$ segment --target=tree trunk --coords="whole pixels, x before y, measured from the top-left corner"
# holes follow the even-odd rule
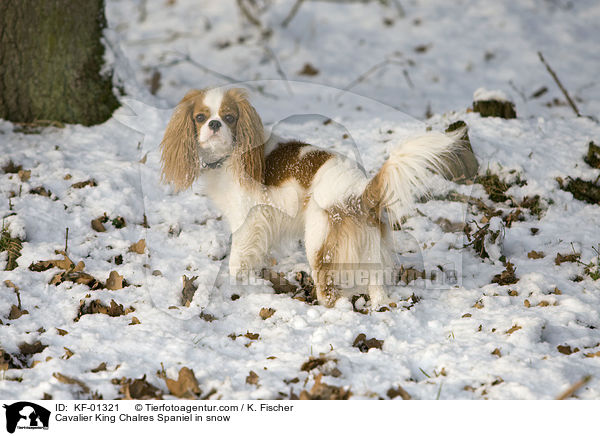
[[[101,123],[108,119],[119,104],[112,90],[112,74],[99,74],[103,65],[104,47],[101,42],[102,32],[106,25],[103,0],[0,0],[0,118],[18,122],[30,122],[48,120],[89,125]]]

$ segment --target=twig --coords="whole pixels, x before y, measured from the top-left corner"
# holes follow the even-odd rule
[[[68,239],[69,229],[70,228],[66,227],[65,240],[65,248],[64,250],[66,254],[68,251]]]
[[[558,396],[557,395],[556,400],[565,400],[571,397],[572,396],[580,389],[584,386],[591,380],[592,376],[591,375],[587,375],[575,383]]]
[[[275,64],[276,69],[281,78],[285,81],[285,85],[290,95],[293,95],[293,92],[286,74],[285,73],[276,55],[272,49],[269,46],[265,45],[264,48],[267,53],[273,60]]]
[[[304,1],[305,0],[297,0],[288,14],[281,24],[282,27],[287,27],[287,26],[295,16]]]
[[[244,0],[237,0],[237,4],[239,8],[243,15],[247,18],[250,23],[262,29],[262,23],[253,15],[252,14],[244,3]]]
[[[578,117],[582,117],[578,109],[566,90],[558,78],[556,74],[543,57],[542,53],[538,51],[538,55],[541,61],[545,66],[548,71],[564,95],[572,109],[573,109],[575,113]]]
[[[411,81],[408,71],[409,70],[403,69],[403,74],[410,88],[414,89],[414,86],[412,80]]]
[[[402,65],[402,63],[396,60],[390,59],[386,59],[376,64],[360,75],[341,90],[338,96],[351,89],[358,84],[362,82],[378,70],[388,65],[393,63],[395,64]]]
[[[296,15],[299,9],[306,0],[297,0],[286,17],[281,24],[282,27],[286,27]],[[350,4],[353,3],[367,3],[374,0],[312,0],[314,1],[318,1],[334,3]],[[399,0],[391,0],[397,12],[398,17],[402,18],[406,16],[405,12]],[[388,2],[384,0],[377,0],[384,6],[388,6]]]
[[[523,101],[527,101],[527,98],[523,92],[516,87],[516,86],[511,79],[508,82],[512,89],[520,95],[523,100]]]
[[[237,79],[227,75],[220,73],[205,66],[199,63],[193,59],[187,54],[182,53],[177,51],[172,52],[182,57],[166,63],[156,65],[155,68],[173,66],[183,62],[188,62],[193,65],[207,73],[219,78],[229,83],[234,84],[245,83],[245,86],[252,90],[270,98],[276,99],[279,98],[275,95],[265,91],[260,87],[249,84],[242,80]]]

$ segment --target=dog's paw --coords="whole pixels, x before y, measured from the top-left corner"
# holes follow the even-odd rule
[[[376,309],[380,308],[384,306],[388,306],[392,301],[388,296],[384,288],[380,286],[369,286],[368,291],[371,309]]]
[[[319,304],[325,307],[330,308],[334,306],[336,302],[341,296],[341,292],[334,288],[329,286],[322,288],[317,285],[317,300]]]

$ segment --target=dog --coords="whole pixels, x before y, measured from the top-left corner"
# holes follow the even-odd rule
[[[397,145],[372,179],[353,161],[333,152],[295,140],[283,140],[273,135],[268,140],[260,117],[249,101],[246,91],[241,88],[189,90],[177,106],[169,122],[160,146],[163,182],[174,186],[176,191],[188,189],[199,177],[203,178],[206,194],[222,212],[231,228],[232,240],[229,262],[229,273],[240,280],[252,271],[261,271],[270,249],[282,241],[302,237],[315,286],[318,303],[331,308],[341,295],[367,291],[373,309],[389,302],[386,287],[379,277],[363,277],[360,285],[345,289],[339,284],[342,275],[379,265],[379,270],[393,270],[390,223],[398,223],[418,198],[430,192],[434,172],[442,174],[461,147],[462,129],[449,134],[431,132]]]

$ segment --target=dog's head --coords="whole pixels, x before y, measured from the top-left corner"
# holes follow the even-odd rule
[[[173,183],[177,190],[185,190],[195,181],[202,169],[217,168],[230,159],[241,180],[252,180],[262,183],[264,175],[264,132],[261,120],[256,111],[250,104],[245,90],[237,88],[226,90],[218,89],[190,90],[175,108],[161,143],[162,178],[164,182]]]

